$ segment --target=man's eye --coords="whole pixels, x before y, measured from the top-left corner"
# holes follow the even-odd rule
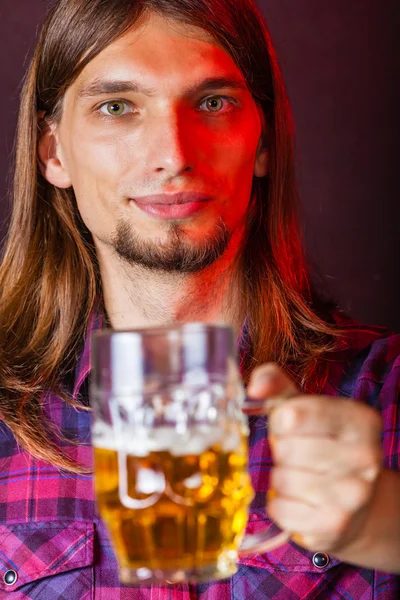
[[[120,116],[132,112],[131,108],[126,102],[120,101],[112,101],[102,105],[99,109],[101,113],[110,116]]]
[[[220,112],[224,107],[224,102],[229,103],[229,98],[222,96],[213,96],[207,98],[201,103],[200,108],[204,107],[207,112]]]

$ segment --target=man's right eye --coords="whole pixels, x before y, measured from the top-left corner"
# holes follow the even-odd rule
[[[115,100],[102,104],[99,108],[100,112],[107,116],[121,116],[133,112],[132,107],[129,106],[129,104],[123,101],[113,101]]]

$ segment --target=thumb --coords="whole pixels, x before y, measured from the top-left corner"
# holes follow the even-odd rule
[[[297,387],[291,378],[277,365],[273,363],[268,363],[254,369],[251,376],[247,390],[247,395],[254,399],[258,399],[263,400],[272,397],[280,396],[289,397],[299,393]]]

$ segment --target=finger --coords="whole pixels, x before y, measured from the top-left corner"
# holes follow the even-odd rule
[[[275,466],[286,468],[295,468],[321,474],[329,473],[333,476],[345,476],[346,474],[357,473],[366,480],[374,479],[382,464],[382,453],[380,445],[340,443],[336,440],[327,438],[285,437],[275,437],[272,447],[272,456]]]
[[[375,443],[380,443],[381,427],[381,419],[377,411],[366,405],[359,402],[347,399],[322,396],[298,396],[281,404],[274,410],[269,419],[269,430],[274,435],[284,435],[295,432],[297,436],[303,435],[325,437],[335,437],[345,441],[353,442],[368,441]]]
[[[275,364],[269,363],[257,368],[253,371],[247,391],[247,397],[243,409],[246,414],[257,415],[267,415],[282,402],[298,393],[296,386],[287,374]]]
[[[273,496],[297,501],[318,508],[322,506],[330,506],[342,509],[350,514],[367,505],[371,498],[373,488],[372,483],[355,476],[347,476],[339,480],[331,478],[329,474],[322,474],[283,468],[274,468],[271,474],[270,485],[273,492]]]
[[[298,535],[309,543],[311,548],[321,550],[330,549],[342,535],[348,525],[350,519],[349,514],[338,507],[326,506],[322,506],[318,510],[313,506],[301,502],[296,500],[284,498],[277,496],[268,502],[267,512],[270,518],[273,519],[280,528],[291,533],[296,532]]]
[[[282,396],[282,395],[286,397],[298,393],[297,387],[290,377],[279,367],[273,363],[268,363],[254,369],[250,378],[250,381],[247,389],[247,393],[251,398],[264,400],[269,397]]]

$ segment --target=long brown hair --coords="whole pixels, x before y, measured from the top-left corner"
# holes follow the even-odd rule
[[[64,93],[88,63],[106,47],[125,32],[148,10],[200,27],[212,34],[232,56],[243,73],[253,97],[263,111],[268,137],[270,167],[268,177],[254,182],[254,198],[239,268],[242,314],[246,314],[252,347],[243,366],[245,381],[257,364],[273,360],[286,368],[303,388],[319,392],[327,375],[323,355],[334,347],[336,331],[318,312],[310,286],[299,229],[290,112],[282,78],[268,32],[252,0],[97,0],[60,0],[49,13],[23,87],[17,138],[11,221],[0,271],[0,414],[20,444],[34,455],[61,467],[80,472],[80,468],[60,453],[54,434],[42,421],[42,400],[43,393],[54,390],[67,402],[74,402],[62,385],[64,376],[73,368],[83,344],[91,314],[102,307],[101,284],[93,241],[79,215],[73,191],[58,189],[45,181],[37,167],[37,145],[41,127],[40,114],[56,122],[60,117]]]

